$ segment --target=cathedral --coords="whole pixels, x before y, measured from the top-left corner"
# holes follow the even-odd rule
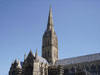
[[[82,56],[70,58],[60,59],[58,57],[58,41],[55,30],[54,29],[52,15],[52,8],[50,8],[49,13],[47,27],[43,35],[42,42],[42,56],[38,56],[38,54],[37,49],[34,55],[31,50],[30,50],[29,54],[24,56],[24,61],[20,61],[17,59],[12,63],[9,71],[9,75],[100,75],[100,53],[93,54]]]

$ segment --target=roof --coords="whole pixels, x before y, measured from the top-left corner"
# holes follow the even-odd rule
[[[76,57],[63,59],[57,61],[56,64],[57,65],[67,65],[81,63],[88,62],[100,60],[100,53],[95,53],[97,54],[93,54],[82,56]]]
[[[42,57],[38,56],[39,62],[44,63],[48,63],[46,59]]]
[[[48,64],[47,60],[45,58],[38,56],[37,58],[41,64],[42,63]],[[23,66],[23,62],[22,61],[20,62],[21,68]]]

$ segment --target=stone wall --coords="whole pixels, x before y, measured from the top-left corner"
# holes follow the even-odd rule
[[[64,66],[64,75],[100,75],[100,60],[98,61],[88,62],[82,63],[72,64]]]

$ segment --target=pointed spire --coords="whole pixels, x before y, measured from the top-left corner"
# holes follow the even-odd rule
[[[19,60],[16,58],[14,62],[17,63],[18,63]]]
[[[25,60],[27,56],[26,57],[26,52],[24,55],[24,60]]]
[[[35,58],[36,60],[34,61],[38,62],[39,61],[38,58],[38,50],[36,48]]]
[[[33,58],[34,56],[31,49],[30,50],[30,51],[28,55],[28,57],[32,56]]]
[[[35,57],[37,58],[38,54],[38,50],[36,49]]]
[[[33,55],[31,48],[29,54],[32,54]]]
[[[53,29],[53,19],[52,14],[52,10],[51,5],[49,11],[48,21],[47,30],[49,30]]]
[[[14,64],[16,68],[21,68],[21,66],[20,61],[16,58],[13,64]]]

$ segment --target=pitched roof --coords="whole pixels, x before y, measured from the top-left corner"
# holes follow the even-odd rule
[[[100,53],[95,53],[97,54],[93,54],[82,56],[76,57],[63,59],[56,61],[56,65],[65,65],[74,64],[88,62],[100,60]]]

